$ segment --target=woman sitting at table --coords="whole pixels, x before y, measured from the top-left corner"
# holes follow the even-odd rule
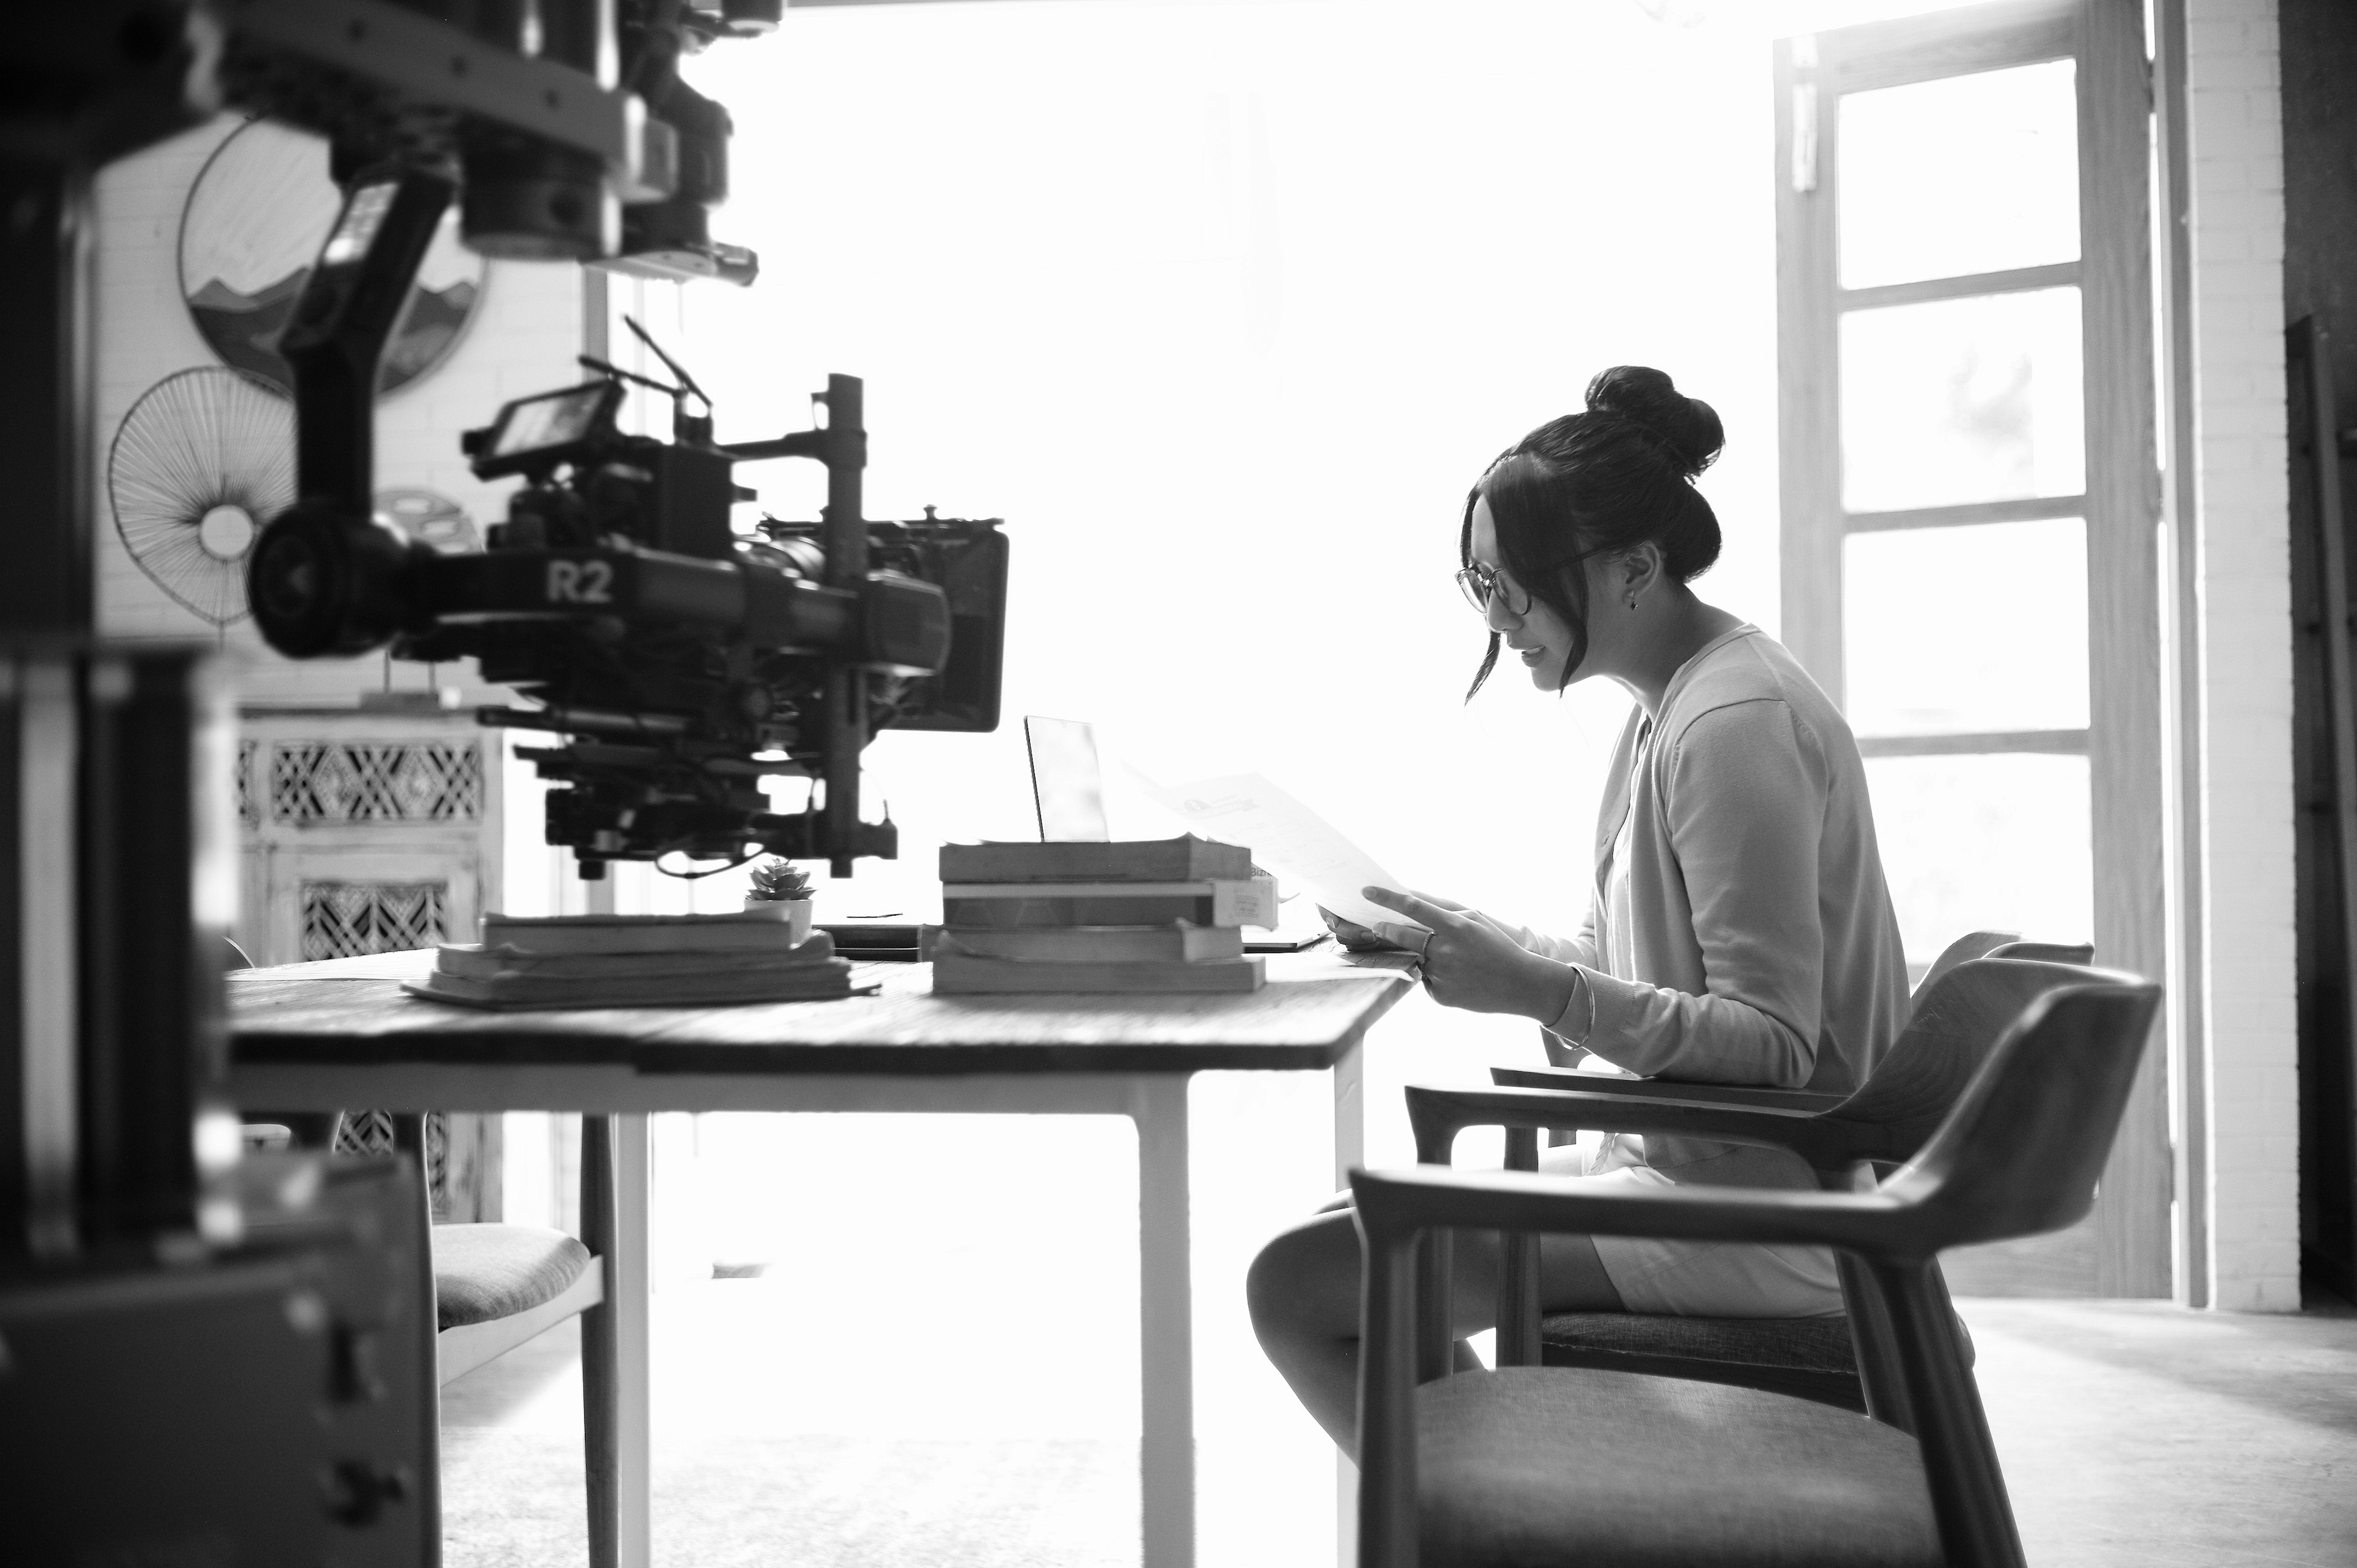
[[[1909,980],[1879,860],[1860,754],[1840,713],[1783,647],[1687,586],[1720,553],[1719,523],[1693,482],[1724,444],[1718,416],[1657,370],[1619,366],[1589,384],[1586,410],[1542,425],[1498,458],[1469,495],[1462,522],[1458,580],[1491,630],[1477,692],[1507,646],[1544,693],[1598,676],[1619,682],[1636,700],[1607,778],[1588,914],[1572,939],[1543,936],[1441,898],[1369,887],[1365,897],[1404,917],[1368,930],[1337,925],[1347,943],[1385,942],[1419,950],[1425,985],[1446,1006],[1522,1015],[1618,1068],[1642,1076],[1846,1093],[1862,1083],[1907,1016]],[[1833,1257],[1820,1248],[1550,1235],[1541,1240],[1541,1309],[1786,1318],[1842,1311]],[[1248,1297],[1261,1345],[1306,1405],[1345,1452],[1354,1449],[1361,1244],[1344,1196],[1269,1243],[1250,1270]],[[1816,1184],[1802,1161],[1782,1151],[1654,1136],[1608,1135],[1598,1144],[1548,1150],[1541,1169],[1627,1187],[1693,1183],[1806,1189]],[[1499,1262],[1494,1234],[1459,1233],[1455,1246],[1457,1337],[1491,1326]]]

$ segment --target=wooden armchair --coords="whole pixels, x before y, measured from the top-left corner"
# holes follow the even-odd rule
[[[1807,1193],[1704,1187],[1597,1190],[1575,1180],[1511,1171],[1479,1175],[1430,1168],[1353,1174],[1355,1213],[1364,1241],[1359,1460],[1361,1568],[1509,1568],[1541,1562],[1832,1568],[2022,1568],[2023,1555],[1986,1420],[1933,1266],[1942,1249],[2061,1230],[2086,1215],[2158,1007],[2158,986],[2095,978],[2040,996],[1997,1043],[1928,1144],[1878,1191]],[[1915,1433],[1760,1390],[1576,1369],[1518,1366],[1448,1375],[1447,1271],[1416,1264],[1420,1239],[1459,1228],[1828,1245],[1855,1262],[1847,1276],[1870,1361],[1895,1369]],[[1727,1115],[1726,1108],[1695,1106],[1694,1122]]]
[[[1805,1158],[1828,1190],[1851,1187],[1859,1165],[1892,1165],[1912,1157],[1935,1130],[2005,1032],[2033,1000],[2057,988],[2113,977],[2076,965],[2025,960],[1975,959],[1950,968],[1919,989],[1914,1015],[1867,1084],[1849,1097],[1598,1077],[1544,1069],[1495,1069],[1498,1090],[1474,1090],[1410,1087],[1406,1096],[1420,1163],[1447,1165],[1457,1133],[1477,1124],[1506,1127],[1508,1169],[1536,1170],[1538,1132],[1564,1127],[1685,1135],[1789,1149]],[[1575,1366],[1688,1378],[1787,1393],[1874,1415],[1904,1430],[1911,1426],[1903,1384],[1894,1366],[1875,1364],[1855,1316],[1774,1319],[1684,1317],[1631,1313],[1537,1314],[1535,1242],[1524,1236],[1509,1241],[1504,1251],[1497,1353],[1500,1365]],[[1854,1303],[1859,1295],[1844,1262],[1846,1294]]]

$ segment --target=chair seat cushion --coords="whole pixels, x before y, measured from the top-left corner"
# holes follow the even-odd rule
[[[1549,1316],[1542,1322],[1542,1342],[1545,1347],[1653,1358],[1663,1357],[1731,1362],[1855,1376],[1857,1369],[1848,1318],[1841,1316],[1798,1318],[1718,1318],[1631,1313],[1583,1313]]]
[[[1917,1441],[1886,1425],[1831,1407],[1751,1390],[1614,1371],[1514,1368],[1446,1377],[1417,1391],[1421,1561],[1432,1568],[1933,1568],[1943,1563]]]
[[[435,1225],[431,1230],[438,1329],[488,1322],[513,1316],[545,1303],[569,1288],[591,1264],[592,1256],[579,1240],[558,1230],[495,1223]]]

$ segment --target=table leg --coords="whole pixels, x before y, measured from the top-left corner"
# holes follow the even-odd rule
[[[1349,1173],[1364,1163],[1363,1045],[1354,1041],[1336,1062],[1333,1070],[1333,1179],[1337,1191],[1348,1186]]]
[[[1139,1079],[1134,1090],[1132,1114],[1137,1129],[1139,1154],[1142,1415],[1141,1473],[1143,1568],[1192,1568],[1194,1558],[1194,1446],[1192,1415],[1191,1282],[1189,1259],[1188,1077],[1173,1075]]]
[[[1364,1164],[1363,1042],[1354,1042],[1336,1063],[1333,1071],[1333,1159],[1336,1189],[1346,1187],[1350,1172]],[[1337,1453],[1337,1528],[1338,1568],[1352,1568],[1356,1562],[1358,1470],[1347,1455]]]
[[[651,1276],[649,1249],[650,1165],[648,1117],[642,1113],[614,1116],[616,1199],[615,1245],[609,1279],[616,1343],[619,1568],[650,1568],[651,1553],[651,1368],[650,1347]]]

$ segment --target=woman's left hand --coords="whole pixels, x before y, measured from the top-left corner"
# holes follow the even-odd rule
[[[1577,981],[1574,967],[1527,951],[1475,910],[1454,910],[1409,893],[1371,886],[1362,889],[1362,897],[1429,929],[1428,938],[1408,926],[1382,921],[1372,929],[1383,939],[1420,953],[1425,983],[1436,999],[1444,1004],[1471,1011],[1519,1014],[1544,1024],[1554,1023],[1569,1004]]]

